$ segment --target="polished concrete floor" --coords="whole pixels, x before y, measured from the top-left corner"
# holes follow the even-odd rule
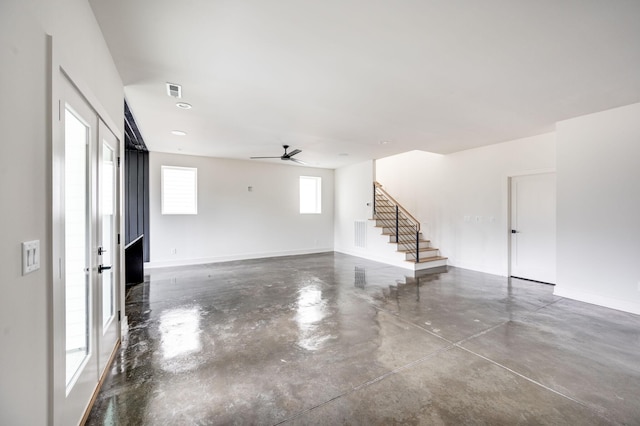
[[[337,253],[322,254],[152,270],[146,283],[134,287],[127,296],[128,333],[90,415],[88,424],[147,425],[331,425],[342,424],[365,425],[481,425],[544,424],[553,425],[640,424],[640,317],[554,296],[552,286],[454,268],[410,279],[401,269]]]

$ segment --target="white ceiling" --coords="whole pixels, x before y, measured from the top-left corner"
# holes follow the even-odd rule
[[[447,153],[552,131],[557,121],[640,101],[640,0],[404,0],[400,1],[364,0],[225,0],[90,0],[124,83],[126,96],[149,150],[247,160],[249,156],[280,155],[284,143],[304,151],[296,157],[314,166],[330,168],[416,149]],[[166,81],[183,85],[183,101],[193,104],[192,110],[180,110],[166,93]],[[186,130],[188,136],[172,136],[171,130]]]

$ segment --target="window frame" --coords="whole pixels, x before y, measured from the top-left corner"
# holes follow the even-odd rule
[[[198,169],[195,167],[171,166],[165,165],[161,165],[161,215],[198,215]],[[175,208],[175,205],[166,205],[167,197],[165,190],[166,179],[165,172],[168,170],[189,172],[193,172],[193,188],[189,187],[189,196],[193,195],[193,198],[192,208],[186,209]]]
[[[300,214],[322,214],[322,178],[319,176],[299,176],[299,210]],[[306,180],[315,182],[314,188],[315,192],[315,198],[314,209],[304,210],[302,209],[309,206],[303,205],[303,180]]]

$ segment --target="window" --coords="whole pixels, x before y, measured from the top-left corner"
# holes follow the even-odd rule
[[[321,178],[319,177],[300,176],[300,214],[321,214]]]
[[[161,166],[162,206],[162,214],[168,215],[171,214],[197,214],[197,169],[193,168],[166,166]]]

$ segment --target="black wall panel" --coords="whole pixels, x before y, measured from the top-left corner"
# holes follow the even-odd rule
[[[125,246],[140,236],[144,234],[144,244],[143,255],[144,261],[149,262],[149,242],[150,238],[149,231],[149,153],[145,151],[131,150],[125,150],[125,157]]]

